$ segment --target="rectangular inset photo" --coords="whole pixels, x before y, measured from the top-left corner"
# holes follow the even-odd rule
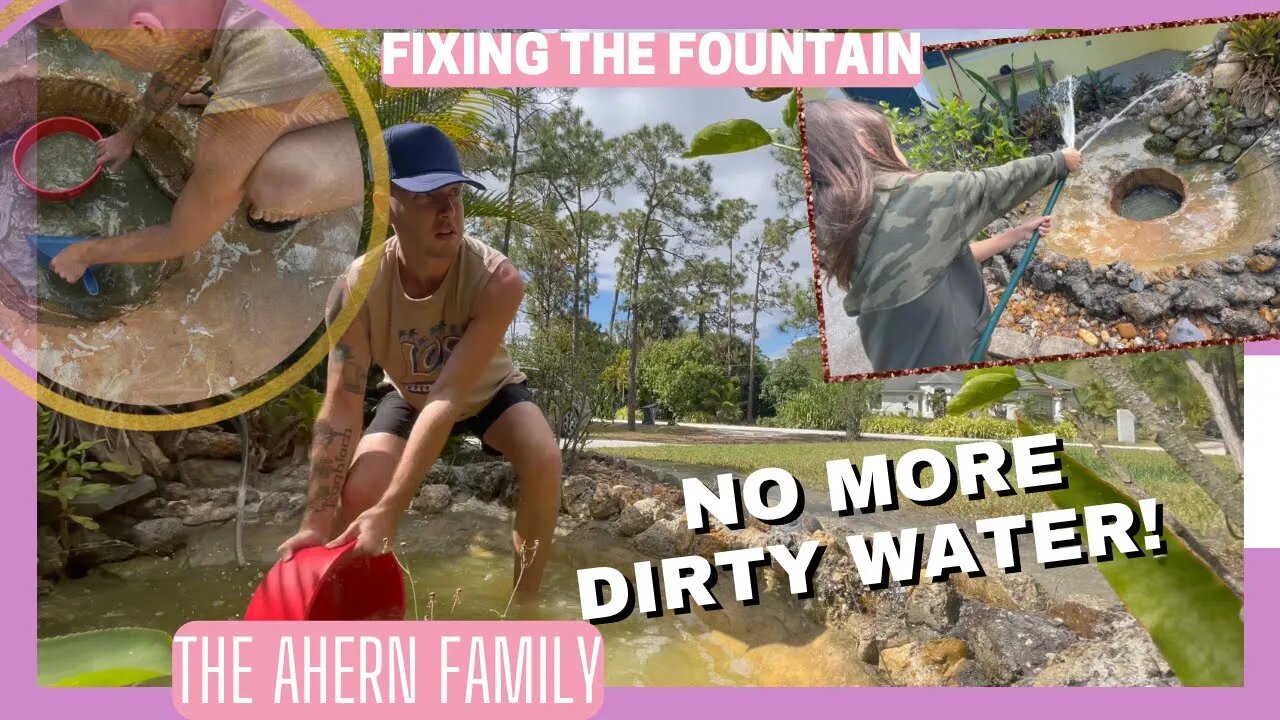
[[[1274,15],[1154,29],[973,40],[975,33],[934,31],[927,49],[925,78],[912,90],[806,89],[803,115],[815,276],[827,380],[1109,352],[1113,353],[1273,336],[1280,330],[1280,204],[1280,68],[1275,50],[1280,22]]]

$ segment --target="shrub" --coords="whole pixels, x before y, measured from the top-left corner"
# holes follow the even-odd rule
[[[903,434],[907,435],[918,434],[920,429],[928,420],[898,415],[879,415],[865,418],[863,422],[863,433],[893,434]]]
[[[1011,134],[1001,114],[980,105],[976,108],[957,98],[951,98],[927,109],[917,108],[905,115],[885,102],[881,102],[894,135],[912,167],[921,170],[974,170],[1001,164],[1024,157],[1030,151],[1026,141]]]
[[[845,432],[855,438],[863,432],[863,421],[869,410],[872,400],[879,395],[880,384],[876,382],[853,382],[816,385],[796,393],[784,401],[777,414],[777,422],[784,427],[803,429],[819,429]]]
[[[963,438],[1006,440],[1019,436],[1019,431],[1015,422],[992,417],[940,417],[932,420],[899,416],[874,416],[863,420],[863,432],[874,433]],[[1032,423],[1032,427],[1038,432],[1045,433],[1052,432],[1065,441],[1079,440],[1079,435],[1074,425],[1065,420],[1056,424]]]

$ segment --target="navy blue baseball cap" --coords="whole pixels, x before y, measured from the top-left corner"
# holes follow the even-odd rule
[[[465,183],[483,191],[484,187],[481,183],[463,174],[459,154],[451,139],[435,126],[422,123],[406,123],[387,128],[383,134],[389,161],[391,182],[407,192],[426,193],[452,184]]]

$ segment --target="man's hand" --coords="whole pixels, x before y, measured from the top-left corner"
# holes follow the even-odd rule
[[[66,248],[51,260],[50,266],[53,271],[67,282],[73,284],[79,281],[92,263],[90,259],[90,241],[73,244]]]
[[[109,172],[116,173],[122,169],[129,158],[133,153],[136,138],[126,133],[120,132],[102,139],[96,142],[97,154],[97,162],[106,168]]]
[[[285,561],[291,560],[295,552],[310,547],[316,547],[325,545],[327,540],[327,534],[313,528],[304,527],[294,535],[282,543],[277,550],[280,560]]]
[[[353,551],[355,555],[382,555],[392,551],[400,514],[378,505],[376,505],[358,516],[341,535],[325,546],[329,548],[336,548],[355,540],[356,545]]]

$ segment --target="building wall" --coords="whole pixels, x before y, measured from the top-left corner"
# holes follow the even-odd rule
[[[1037,54],[1043,63],[1052,60],[1055,76],[1060,80],[1068,75],[1084,76],[1089,68],[1100,70],[1162,50],[1191,51],[1212,42],[1221,25],[1202,25],[1128,33],[1028,42],[984,48],[951,56],[952,63],[956,65],[954,80],[951,68],[945,65],[924,71],[925,80],[938,98],[950,98],[959,91],[966,100],[976,103],[984,92],[959,66],[967,67],[985,77],[996,76],[1003,65],[1019,68],[1032,65]],[[1034,89],[1034,79],[1025,80],[1019,76],[1019,91]]]

